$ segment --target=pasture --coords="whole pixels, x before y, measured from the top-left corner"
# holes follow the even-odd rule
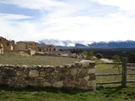
[[[70,58],[66,57],[62,57],[46,56],[31,56],[26,54],[12,53],[7,53],[9,54],[4,54],[0,55],[0,64],[13,64],[28,65],[53,65],[55,66],[60,65],[69,64],[73,63],[77,61],[80,61],[80,59]]]
[[[96,74],[121,74],[122,72],[122,66],[120,65],[111,65],[103,64],[99,64],[97,65],[96,66]],[[112,75],[114,76],[111,75],[109,76],[98,76],[96,77],[97,83],[108,82],[113,82],[111,81],[116,82],[121,82],[122,75],[114,75],[116,76]],[[127,80],[135,80],[135,75],[127,75]],[[127,74],[135,74],[135,70],[129,69],[127,69]],[[122,84],[118,84],[116,85],[120,85]]]

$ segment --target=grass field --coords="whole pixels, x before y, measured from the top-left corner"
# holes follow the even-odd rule
[[[56,66],[57,65],[61,65],[73,63],[77,61],[80,61],[80,59],[71,58],[65,57],[61,57],[47,56],[35,56],[23,55],[23,56],[19,54],[11,53],[13,54],[6,54],[0,55],[0,64],[14,64],[29,65],[52,65]]]
[[[97,85],[97,90],[94,92],[88,92],[77,89],[67,89],[61,88],[63,89],[49,88],[31,88],[33,87],[19,89],[11,87],[1,86],[0,87],[0,101],[135,101],[135,84],[127,84],[127,87],[123,88],[120,87],[120,85]],[[5,55],[0,55],[0,63],[5,64],[26,64],[33,65],[31,64],[50,65],[55,65],[72,63],[79,60],[77,60],[77,59],[61,57],[40,56],[23,56],[11,54],[7,54]],[[111,65],[103,65],[99,64],[101,65],[96,65],[96,73],[121,73],[121,69],[118,69],[117,66]],[[97,77],[97,82],[113,81],[117,81],[121,80],[121,76],[113,76],[115,77],[110,76],[108,77]],[[135,79],[135,76],[128,76],[128,79]],[[134,73],[134,71],[130,70],[128,70],[128,73]]]
[[[118,65],[113,65],[99,64],[100,65],[96,65],[96,74],[121,74],[122,72],[122,68],[120,64],[118,68]],[[120,82],[121,80],[121,75],[116,75],[118,76],[97,76],[96,79],[98,83],[103,82],[109,82],[116,81]],[[135,80],[135,75],[127,75],[127,80]],[[127,69],[127,74],[135,74],[135,71],[131,70],[132,69]]]
[[[97,91],[95,92],[84,92],[80,90],[70,89],[64,89],[46,88],[31,88],[19,89],[4,87],[0,87],[0,101],[135,101],[135,85],[131,85],[126,88],[116,87],[105,87],[101,86],[97,87]]]

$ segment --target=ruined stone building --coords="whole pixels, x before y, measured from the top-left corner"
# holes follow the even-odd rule
[[[15,40],[7,40],[6,38],[0,37],[0,54],[5,52],[18,51],[30,51],[33,55],[34,51],[37,52],[53,52],[58,50],[58,49],[51,45],[40,45],[39,43],[32,41],[20,41],[16,42],[16,45],[14,41]]]
[[[13,51],[15,48],[15,44],[14,40],[7,40],[6,38],[0,37],[0,43],[2,48],[3,46],[3,51],[6,52]]]
[[[4,52],[4,48],[1,42],[0,45],[0,54],[3,54]]]
[[[36,42],[32,41],[18,41],[20,42],[16,42],[16,49],[19,50],[23,51],[31,49],[36,50],[38,49],[36,48],[40,45]]]
[[[58,51],[58,49],[51,45],[40,45],[42,46],[38,46],[38,51],[41,52],[51,52]]]
[[[32,41],[34,42],[29,41],[31,42],[27,41],[18,41],[20,42],[16,42],[16,49],[19,50],[25,51],[30,49],[34,50],[38,52],[50,52],[57,51],[57,48],[53,47],[55,46],[49,45],[41,45],[36,42]]]

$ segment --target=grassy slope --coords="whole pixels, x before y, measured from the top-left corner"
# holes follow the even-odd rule
[[[78,61],[81,59],[68,58],[64,57],[60,57],[46,56],[31,56],[25,55],[27,56],[22,56],[18,54],[3,54],[5,55],[0,55],[0,64],[15,64],[30,65],[61,65],[73,63],[76,61]]]

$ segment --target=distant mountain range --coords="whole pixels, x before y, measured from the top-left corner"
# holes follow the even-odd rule
[[[125,41],[117,41],[103,42],[99,42],[85,41],[76,41],[64,40],[66,41],[56,40],[47,39],[39,41],[40,44],[54,45],[55,46],[58,48],[62,48],[60,49],[67,48],[135,48],[135,41],[129,41],[131,40]]]

